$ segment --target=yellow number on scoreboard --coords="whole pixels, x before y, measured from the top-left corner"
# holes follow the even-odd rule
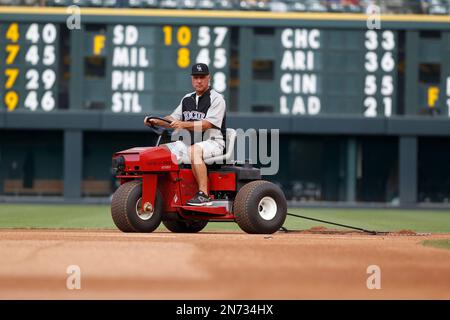
[[[18,41],[20,37],[18,23],[11,23],[8,28],[6,34],[6,39],[8,39],[13,42],[17,42]]]
[[[8,89],[12,88],[18,76],[19,72],[19,70],[18,69],[14,69],[8,68],[9,69],[5,69],[5,75],[7,78],[7,80],[5,84],[5,88]]]
[[[177,31],[177,36],[176,34],[178,44],[181,46],[186,46],[190,44],[192,38],[192,34],[190,28],[186,26],[181,26]],[[167,47],[172,45],[172,37],[173,27],[171,26],[165,26],[163,27],[164,39],[164,43]]]
[[[14,111],[17,106],[19,99],[18,94],[14,91],[10,91],[5,94],[4,101],[7,107],[8,111]]]
[[[168,46],[172,45],[172,27],[170,26],[164,26],[163,28],[164,38],[164,42],[166,46]]]
[[[182,48],[178,49],[178,54],[177,63],[178,67],[183,68],[187,68],[190,64],[190,50],[184,46],[189,46],[192,38],[192,34],[190,28],[186,26],[182,26],[177,30],[176,35],[177,41],[180,46],[183,46]],[[172,38],[173,26],[164,26],[162,30],[164,35],[164,43],[167,47],[172,45]]]
[[[179,28],[177,34],[177,39],[178,43],[182,46],[186,46],[189,45],[190,42],[192,37],[190,28],[186,26],[183,26]]]
[[[6,46],[7,57],[6,60],[6,64],[9,65],[13,64],[16,58],[20,48],[19,45],[15,44],[9,44],[7,45]]]
[[[190,64],[190,53],[189,49],[185,48],[180,48],[178,51],[178,56],[177,63],[180,68],[187,68]]]

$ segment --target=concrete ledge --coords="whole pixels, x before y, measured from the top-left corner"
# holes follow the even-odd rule
[[[390,118],[367,118],[360,116],[338,116],[334,115],[310,116],[289,116],[277,114],[257,114],[228,112],[227,117],[227,126],[231,128],[240,128],[245,130],[250,128],[259,129],[280,129],[280,134],[347,135],[409,136],[443,136],[450,137],[450,118],[438,117],[434,118],[415,116],[397,116]],[[127,131],[132,132],[149,130],[143,125],[144,114],[119,114],[108,112],[83,110],[75,111],[65,111],[60,110],[50,113],[21,111],[10,113],[0,110],[0,129],[13,129],[36,130],[48,129],[61,130],[121,131]],[[152,115],[161,116],[165,115],[159,112]]]

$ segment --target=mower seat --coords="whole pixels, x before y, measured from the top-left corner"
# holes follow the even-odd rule
[[[225,151],[227,152],[222,155],[214,157],[204,159],[206,165],[214,164],[224,164],[228,162],[231,158],[232,157],[237,134],[235,130],[231,128],[227,128],[226,130],[225,145]]]
[[[233,155],[234,147],[236,139],[237,134],[235,130],[231,128],[227,128],[226,131],[225,144],[226,142],[225,148],[226,152],[222,155],[214,157],[209,158],[205,158],[204,161],[206,165],[220,164],[224,164],[228,163],[231,159]],[[188,161],[182,161],[181,164],[190,165],[190,160]]]

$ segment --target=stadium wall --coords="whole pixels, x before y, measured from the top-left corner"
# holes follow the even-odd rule
[[[176,30],[185,25],[195,34],[200,26],[225,26],[229,28],[228,44],[224,45],[230,65],[225,72],[227,79],[228,125],[233,128],[280,129],[280,149],[281,165],[279,174],[268,178],[282,185],[290,200],[306,203],[339,202],[366,204],[378,203],[396,206],[416,206],[424,203],[445,206],[450,196],[450,125],[448,107],[447,79],[450,75],[448,52],[450,45],[450,17],[422,16],[381,16],[383,30],[392,30],[396,40],[393,52],[395,64],[393,71],[370,72],[364,69],[364,58],[369,50],[364,47],[367,15],[341,14],[218,12],[129,9],[81,9],[81,30],[65,31],[68,14],[65,8],[28,8],[0,7],[2,40],[0,44],[5,47],[12,42],[4,37],[11,23],[18,23],[24,32],[33,23],[54,23],[59,31],[56,47],[57,59],[56,107],[48,112],[41,110],[30,111],[23,104],[28,92],[24,76],[31,67],[24,63],[11,64],[19,69],[18,83],[11,89],[19,93],[19,105],[9,112],[5,97],[8,92],[6,77],[0,78],[0,92],[3,98],[0,114],[0,154],[1,158],[0,191],[4,199],[27,196],[42,197],[56,196],[62,199],[76,201],[84,198],[107,197],[115,186],[110,171],[110,158],[113,152],[130,146],[147,144],[152,140],[141,122],[145,114],[164,115],[174,108],[181,92],[189,89],[188,82],[157,97],[157,86],[148,90],[154,102],[137,113],[112,111],[109,98],[114,93],[111,87],[111,32],[117,24],[138,26],[157,34],[162,26],[171,26]],[[324,85],[316,93],[322,104],[320,114],[295,114],[289,106],[287,113],[280,110],[280,97],[295,98],[280,92],[282,55],[288,50],[281,45],[282,32],[288,28],[294,30],[319,30],[323,36],[320,52],[314,52],[316,60],[325,61],[323,57],[344,59],[340,52],[347,52],[363,59],[357,69],[339,69],[339,63],[329,72],[316,66],[309,73],[315,73]],[[394,94],[387,96],[377,92],[374,99],[392,98],[393,112],[366,116],[364,87],[346,87],[342,94],[328,94],[326,83],[333,82],[329,91],[335,91],[333,79],[340,74],[357,79],[349,84],[363,82],[371,75],[390,76],[394,81]],[[88,54],[92,55],[91,43],[98,34],[106,37],[106,50],[98,56],[106,63],[105,74],[100,81],[86,77]],[[166,69],[187,78],[188,72],[174,61],[154,76],[157,80]],[[185,45],[193,55],[203,49],[192,45]],[[331,40],[336,36],[349,46],[340,47]],[[355,47],[354,36],[362,38],[361,48]],[[168,49],[161,42],[148,50]],[[87,91],[86,83],[102,90]],[[378,48],[379,59],[387,53]],[[175,46],[170,55],[184,46]],[[148,96],[139,92],[142,102]],[[424,65],[432,71],[423,72]],[[438,64],[439,74],[433,71]]]

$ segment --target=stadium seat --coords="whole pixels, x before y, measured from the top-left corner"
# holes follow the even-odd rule
[[[344,11],[346,12],[357,13],[361,13],[363,10],[360,4],[360,1],[358,0],[345,0],[344,2],[343,0],[344,6]]]
[[[142,8],[190,9],[201,9],[261,11],[269,10],[276,12],[340,12],[357,13],[366,12],[370,5],[375,4],[380,7],[381,13],[400,14],[422,14],[443,15],[450,14],[450,0],[381,0],[377,1],[373,0],[216,0],[125,0],[121,1],[117,0],[47,0],[44,2],[46,6],[65,6],[76,5],[82,7],[119,7]],[[41,0],[0,0],[0,5],[15,5],[36,6],[41,4]]]
[[[135,8],[139,8],[143,6],[143,4],[141,0],[128,0],[128,4],[127,2],[128,7]]]
[[[333,12],[343,12],[344,10],[344,6],[341,0],[328,0],[326,4],[328,11]]]
[[[158,7],[159,3],[158,5],[158,0],[141,0],[142,4],[143,7],[150,8],[154,8]]]
[[[286,4],[288,8],[287,10],[289,11],[298,12],[303,12],[307,10],[307,8],[305,2],[293,0],[287,0],[286,3]]]
[[[106,7],[116,7],[118,5],[118,1],[116,0],[103,0],[103,6]]]
[[[321,2],[323,1],[315,0],[308,0],[306,1],[307,5],[307,11],[314,12],[327,12],[327,7]]]
[[[71,1],[65,0],[50,0],[46,2],[47,7],[48,6],[67,6],[71,4]]]
[[[270,3],[269,1],[257,0],[245,0],[240,1],[239,6],[241,10],[251,10],[255,11],[260,10],[264,11],[266,10],[270,10],[274,3],[278,2],[282,4],[283,4],[283,2],[277,1],[273,1]]]
[[[14,3],[18,1],[10,0],[0,0],[0,5],[17,5],[17,3]]]
[[[289,11],[289,7],[286,1],[272,1],[269,5],[270,11],[277,12],[284,12]]]
[[[159,7],[169,9],[176,9],[178,6],[178,4],[176,0],[161,0],[159,3]]]
[[[197,0],[181,0],[179,3],[179,8],[184,9],[195,9],[197,6]]]
[[[266,0],[267,1],[257,1],[257,8],[255,9],[265,11],[267,10],[270,10],[270,2]]]
[[[253,2],[242,0],[243,1],[239,1],[239,9],[242,10],[252,10],[253,8]]]
[[[200,9],[214,9],[215,6],[214,1],[210,0],[198,0],[197,4],[197,8]]]
[[[88,5],[92,7],[102,7],[103,5],[103,0],[88,0]]]
[[[83,7],[89,6],[89,0],[73,0],[71,1],[72,3],[68,5],[75,5]]]
[[[51,0],[47,0],[45,4],[47,6],[59,6],[59,1]],[[3,0],[0,0],[0,5],[1,3],[1,1]]]
[[[39,1],[40,0],[23,0],[22,3],[23,5],[28,6],[36,6],[40,4]]]
[[[381,9],[383,13],[390,13],[388,14],[397,13],[408,13],[408,6],[410,1],[406,0],[389,0],[391,1],[383,2],[381,5]]]
[[[234,3],[230,0],[221,0],[216,2],[216,8],[220,10],[230,10],[234,9]]]
[[[156,8],[159,6],[158,1],[159,0],[128,0],[126,6],[133,8]]]
[[[440,0],[431,0],[429,1],[428,2],[428,7],[426,13],[434,15],[445,15],[449,13],[448,8],[449,10],[448,5],[449,5],[446,1]]]

